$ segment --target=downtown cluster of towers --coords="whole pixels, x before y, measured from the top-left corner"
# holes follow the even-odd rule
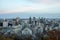
[[[3,30],[0,30],[0,35],[2,33],[7,36],[8,36],[12,34],[16,34],[18,36],[28,37],[32,36],[36,38],[42,36],[42,35],[47,36],[47,32],[53,30],[59,30],[60,28],[60,20],[53,19],[45,18],[41,17],[43,18],[38,17],[40,18],[33,17],[32,19],[31,17],[24,19],[19,18],[21,17],[15,17],[17,18],[9,19],[0,19],[0,28]]]

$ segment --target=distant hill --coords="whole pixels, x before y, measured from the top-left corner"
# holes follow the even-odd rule
[[[25,12],[21,13],[17,12],[19,13],[12,13],[4,14],[0,14],[0,18],[16,18],[18,16],[22,18],[29,18],[30,16],[33,17],[39,17],[50,18],[60,18],[60,14],[55,14],[43,13],[28,13],[30,12],[25,13],[27,12],[23,13]]]

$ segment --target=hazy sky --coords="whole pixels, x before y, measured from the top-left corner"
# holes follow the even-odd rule
[[[3,13],[3,14],[8,13],[23,12],[27,12],[38,13],[60,13],[60,0],[0,0],[0,14]]]

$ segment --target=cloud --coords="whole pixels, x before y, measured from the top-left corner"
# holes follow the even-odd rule
[[[60,3],[60,0],[25,0],[33,3],[40,3],[49,4],[56,3]]]
[[[7,3],[5,2],[6,3],[2,5],[0,10],[0,14],[3,13],[8,13],[21,12],[33,12],[46,13],[60,13],[59,11],[60,7],[60,0],[24,0],[21,2],[22,1],[18,2],[18,0],[16,4],[16,2],[10,2],[12,3],[8,2]]]

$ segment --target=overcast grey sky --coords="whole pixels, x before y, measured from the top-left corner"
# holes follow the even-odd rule
[[[2,14],[9,13],[22,12],[29,12],[36,13],[34,12],[39,13],[57,13],[55,14],[60,13],[60,0],[0,0],[0,14],[4,13]]]

